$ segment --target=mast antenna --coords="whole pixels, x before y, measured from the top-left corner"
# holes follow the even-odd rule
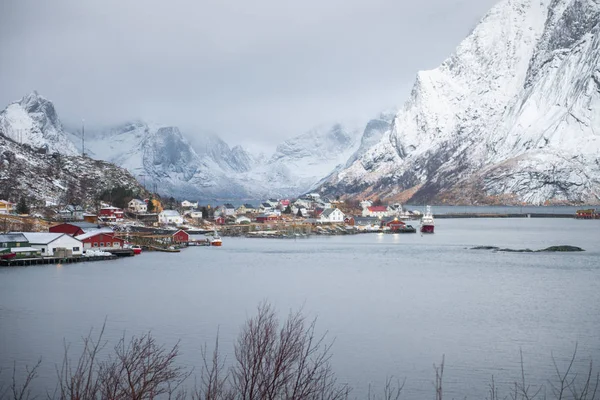
[[[84,119],[82,119],[82,156],[85,157],[85,132]]]

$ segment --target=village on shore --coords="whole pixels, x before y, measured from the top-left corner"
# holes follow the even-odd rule
[[[230,203],[212,206],[186,200],[177,203],[172,197],[164,205],[158,197],[121,199],[122,208],[108,202],[101,202],[94,208],[71,204],[51,210],[50,215],[31,211],[21,201],[17,204],[0,199],[0,265],[22,265],[109,259],[137,254],[142,251],[179,252],[184,246],[221,246],[221,236],[243,236],[249,238],[303,238],[312,235],[341,235],[376,232],[393,233],[417,233],[416,226],[424,215],[418,210],[405,210],[401,204],[383,204],[379,201],[364,200],[360,202],[330,200],[312,192],[297,199],[268,199],[257,204],[245,203],[236,207]],[[600,215],[596,210],[578,210],[574,218],[599,219]]]
[[[171,202],[166,208],[158,198],[137,199],[133,198],[128,200],[125,207],[121,208],[106,202],[101,202],[96,210],[72,204],[59,208],[49,217],[29,210],[23,205],[0,200],[0,265],[19,265],[111,259],[124,256],[134,256],[136,250],[178,252],[182,247],[215,244],[214,239],[223,236],[244,236],[250,238],[298,238],[313,235],[336,235],[386,231],[391,232],[412,233],[417,231],[407,221],[421,218],[421,212],[404,210],[400,204],[385,205],[367,200],[360,202],[331,201],[316,194],[308,194],[295,200],[283,199],[269,199],[256,204],[244,203],[235,208],[230,202],[213,207],[186,200],[176,203]]]

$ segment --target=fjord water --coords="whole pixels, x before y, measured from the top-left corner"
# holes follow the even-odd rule
[[[369,384],[380,388],[388,375],[406,379],[404,399],[433,398],[434,365],[445,355],[444,389],[448,398],[484,398],[492,375],[506,396],[512,382],[520,377],[520,349],[528,376],[534,384],[547,381],[553,375],[552,355],[562,367],[577,345],[581,362],[575,368],[584,368],[589,358],[600,364],[600,220],[524,219],[461,219],[436,221],[436,233],[430,236],[378,234],[311,238],[293,240],[225,238],[223,248],[189,248],[177,254],[147,253],[129,259],[81,264],[0,269],[0,366],[5,369],[34,363],[42,356],[42,365],[34,392],[41,393],[54,388],[55,364],[62,360],[64,338],[75,355],[80,349],[81,337],[107,320],[106,337],[113,344],[122,334],[139,334],[151,330],[160,342],[170,345],[181,339],[183,365],[200,367],[200,346],[212,343],[219,329],[222,349],[229,352],[240,326],[262,300],[268,300],[284,317],[290,308],[302,308],[309,317],[318,317],[317,329],[335,339],[332,362],[340,381],[354,386],[354,397],[363,399]],[[587,251],[579,253],[506,253],[469,249],[478,245],[538,249],[561,244],[580,246]],[[6,371],[0,379],[10,378]]]

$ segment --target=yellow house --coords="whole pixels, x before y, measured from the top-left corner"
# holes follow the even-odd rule
[[[0,200],[0,214],[9,214],[13,212],[14,210],[14,204],[10,202],[4,200]]]

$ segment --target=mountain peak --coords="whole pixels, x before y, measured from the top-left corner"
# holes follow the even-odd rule
[[[592,127],[600,125],[600,114],[592,110],[600,109],[600,28],[600,8],[596,0],[504,0],[494,6],[456,50],[439,68],[419,73],[409,99],[395,117],[390,131],[348,163],[345,169],[334,174],[322,185],[322,191],[331,194],[376,195],[404,201],[411,199],[415,202],[527,202],[539,204],[549,202],[600,202],[600,138]]]
[[[78,154],[78,152],[74,145],[68,138],[52,102],[40,95],[36,90],[24,96],[20,101],[8,105],[0,114],[0,129],[4,135],[17,142],[39,148],[43,148],[50,152],[57,152],[70,155]]]

